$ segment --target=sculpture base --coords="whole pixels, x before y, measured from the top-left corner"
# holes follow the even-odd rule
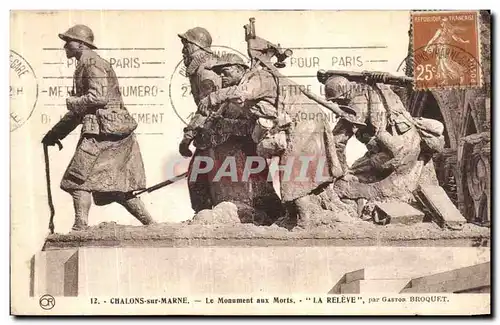
[[[391,224],[383,226],[356,220],[349,223],[339,222],[310,229],[295,229],[291,231],[274,225],[268,227],[243,224],[189,225],[185,223],[165,223],[148,226],[132,226],[118,225],[114,223],[103,223],[98,226],[92,227],[84,231],[72,232],[68,234],[54,234],[47,237],[43,250],[75,248],[80,247],[158,247],[213,246],[370,246],[374,245],[385,246],[452,246],[469,247],[490,246],[490,229],[472,224],[466,224],[462,230],[454,230],[442,229],[434,223],[429,222],[410,225],[398,224]]]
[[[346,272],[370,265],[405,261],[410,270],[426,267],[433,269],[439,266],[447,266],[442,261],[476,260],[480,252],[489,252],[490,239],[489,229],[467,224],[462,231],[443,230],[433,223],[423,223],[410,226],[402,225],[379,226],[365,222],[341,223],[308,230],[288,230],[276,226],[258,227],[250,224],[214,225],[160,224],[149,226],[125,226],[112,223],[104,223],[84,231],[50,235],[46,240],[43,250],[33,257],[31,265],[31,296],[50,294],[54,296],[140,296],[224,294],[256,294],[264,292],[289,293],[305,292],[312,293],[327,293],[334,283]],[[433,246],[432,250],[415,246]]]
[[[31,265],[31,296],[37,298],[47,294],[57,297],[97,297],[104,302],[113,304],[111,298],[187,297],[191,300],[199,297],[228,295],[233,297],[250,296],[313,294],[327,295],[331,289],[346,273],[372,266],[383,267],[383,273],[394,279],[413,279],[431,272],[436,273],[488,261],[490,254],[490,248],[438,247],[431,249],[427,247],[354,247],[308,246],[297,247],[291,240],[287,246],[262,246],[258,247],[228,246],[229,242],[221,241],[219,246],[161,247],[84,247],[46,250],[34,255]]]

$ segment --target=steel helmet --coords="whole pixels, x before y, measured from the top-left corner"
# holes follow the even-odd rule
[[[199,27],[195,27],[191,29],[190,29],[183,34],[178,34],[178,36],[182,39],[194,44],[199,47],[208,51],[209,51],[210,48],[212,43],[212,38],[210,34],[205,28]]]
[[[365,119],[366,121],[366,116],[360,109],[357,105],[350,106],[346,106],[345,104],[346,99],[348,101],[355,96],[356,84],[351,82],[345,77],[336,75],[329,78],[325,83],[325,96],[327,100],[335,101],[336,100],[343,100],[345,103],[338,103],[339,108],[343,110],[346,113],[341,117],[345,120],[353,124],[360,126],[366,126]]]
[[[79,24],[74,26],[70,28],[64,33],[58,34],[61,39],[65,41],[72,41],[70,40],[81,42],[93,49],[98,48],[94,44],[94,35],[91,29],[87,26]]]
[[[327,100],[346,99],[351,98],[351,93],[353,89],[351,82],[347,78],[340,76],[333,76],[328,79],[325,83],[325,96]]]
[[[243,66],[247,69],[249,68],[248,64],[238,55],[233,53],[225,53],[221,55],[221,56],[214,65],[212,65],[209,69],[213,70],[217,73],[219,73],[222,68],[226,66],[237,65]]]
[[[360,111],[356,106],[352,107],[348,106],[340,105],[339,106],[346,114],[341,117],[343,119],[351,123],[352,124],[363,127],[367,126],[366,125],[366,120],[367,116],[363,114]]]

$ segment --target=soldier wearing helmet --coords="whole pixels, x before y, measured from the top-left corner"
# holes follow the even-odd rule
[[[200,107],[198,112],[204,116],[210,115],[206,120],[204,124],[197,127],[196,137],[194,141],[196,148],[202,148],[213,147],[223,143],[232,136],[247,136],[249,133],[248,129],[253,124],[247,111],[236,105],[222,105],[212,108],[218,111],[211,116],[206,106]],[[213,64],[205,68],[212,71],[221,76],[221,81],[222,89],[238,84],[238,83],[249,67],[238,55],[230,53],[225,53]],[[230,123],[223,125],[225,120]]]
[[[231,86],[212,93],[200,101],[198,108],[200,112],[208,114],[222,105],[233,105],[241,107],[247,112],[255,122],[255,126],[251,132],[251,137],[256,145],[256,153],[263,158],[279,157],[279,164],[290,172],[279,174],[281,201],[285,204],[275,206],[285,209],[289,208],[290,214],[284,214],[284,220],[291,216],[297,216],[296,221],[290,218],[290,225],[286,220],[284,226],[289,227],[295,224],[300,227],[306,227],[311,219],[310,196],[313,192],[321,190],[329,183],[342,174],[338,161],[329,145],[333,139],[326,120],[310,119],[292,119],[292,117],[310,113],[314,115],[323,113],[319,104],[303,94],[292,90],[298,86],[286,77],[279,76],[272,68],[264,64],[247,70],[243,75],[238,68],[224,65],[212,68],[220,72]],[[311,159],[301,166],[302,157],[306,157]]]
[[[358,180],[359,175],[355,172],[361,169],[358,166],[360,162],[358,159],[354,164],[354,170],[348,167],[346,159],[346,147],[347,143],[352,136],[355,136],[359,141],[367,146],[369,152],[375,154],[379,154],[379,149],[375,141],[375,129],[369,121],[370,107],[379,102],[371,103],[370,99],[373,100],[373,96],[371,96],[369,85],[353,82],[342,76],[334,76],[325,81],[325,98],[330,101],[338,104],[340,108],[346,111],[350,109],[353,114],[348,113],[339,119],[333,130],[335,148],[343,169],[344,173],[343,179],[347,181]],[[371,167],[370,163],[363,160],[363,164]],[[385,112],[380,111],[380,113],[385,114]],[[372,154],[369,158],[373,158]],[[379,106],[374,107],[379,108]]]
[[[199,27],[195,27],[182,34],[177,34],[183,45],[182,54],[187,76],[189,80],[194,101],[196,105],[205,97],[212,92],[221,88],[221,78],[214,72],[204,68],[213,65],[218,59],[211,50],[212,38],[210,34],[205,28]],[[192,157],[188,172],[190,173],[196,156],[209,156],[210,153],[206,150],[197,148],[194,155],[189,148],[196,136],[195,130],[204,124],[206,118],[197,111],[189,123],[184,129],[184,135],[182,140],[179,145],[179,153],[185,157]],[[198,176],[197,182],[188,182],[191,204],[194,211],[198,212],[204,209],[210,209],[213,204],[213,196],[210,190],[210,185],[206,174]]]
[[[87,227],[92,195],[96,205],[104,205],[115,202],[120,204],[144,225],[154,222],[141,199],[130,195],[133,191],[144,189],[146,184],[144,168],[139,146],[134,133],[137,124],[125,107],[119,89],[118,80],[110,64],[92,50],[97,48],[94,44],[94,35],[91,29],[84,25],[75,25],[58,36],[65,42],[64,49],[68,58],[75,58],[78,62],[74,75],[74,88],[71,95],[66,101],[68,111],[62,118],[44,137],[42,141],[45,145],[53,145],[63,139],[80,124],[82,124],[81,134],[76,151],[61,181],[61,188],[72,195],[75,212],[75,221],[72,230],[81,230]]]
[[[366,144],[373,135],[374,130],[372,126],[366,123],[369,116],[369,109],[368,105],[370,98],[368,94],[368,86],[366,85],[352,82],[342,76],[334,76],[325,81],[325,98],[339,105],[346,113],[336,124],[333,130],[335,148],[344,173],[344,178],[350,179],[353,177],[348,172],[348,168],[345,151],[348,140],[355,135],[361,142]]]
[[[369,199],[391,188],[388,184],[415,167],[421,154],[420,137],[413,119],[404,106],[399,98],[389,86],[367,80],[363,82],[352,82],[341,76],[335,76],[328,79],[325,83],[325,94],[327,99],[340,105],[340,107],[347,106],[356,112],[355,121],[349,117],[340,119],[334,129],[335,146],[338,156],[342,163],[344,172],[344,177],[336,183],[335,188],[339,195],[351,198],[364,198]],[[345,158],[345,149],[347,142],[353,135],[368,148],[365,155],[357,160],[348,168]],[[382,79],[378,75],[373,74],[374,81]]]
[[[199,27],[195,27],[182,34],[178,34],[182,41],[183,45],[183,49],[182,51],[184,63],[186,67],[190,64],[195,57],[193,54],[201,51],[212,54],[211,47],[212,42],[212,38],[209,32],[205,28]]]
[[[413,119],[402,103],[400,99],[388,85],[368,81],[364,82],[351,82],[340,76],[335,76],[325,82],[325,93],[328,99],[341,105],[347,105],[359,115],[359,120],[364,122],[367,126],[360,128],[354,127],[355,132],[351,131],[350,122],[340,120],[333,133],[337,140],[336,147],[341,158],[340,152],[345,150],[345,143],[354,133],[359,141],[367,145],[369,155],[373,154],[370,158],[379,171],[384,171],[379,175],[387,175],[397,170],[401,171],[414,163],[418,158],[420,146],[417,137],[417,131]],[[377,74],[373,74],[373,80],[383,79]],[[345,92],[346,84],[350,85]],[[347,164],[344,169],[347,173]]]

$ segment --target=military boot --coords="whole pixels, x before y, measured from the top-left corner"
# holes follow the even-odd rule
[[[134,198],[128,199],[124,201],[120,202],[127,210],[130,213],[138,220],[144,225],[149,225],[154,224],[156,223],[151,216],[147,210],[143,202],[140,198],[136,197]]]
[[[73,201],[75,213],[75,220],[71,230],[80,231],[88,228],[88,216],[91,205],[91,193],[84,191],[73,191],[71,194],[73,198]]]
[[[297,227],[303,229],[308,228],[309,225],[311,221],[312,209],[311,202],[309,196],[306,196],[299,198],[294,201],[295,205],[295,209],[297,217]]]

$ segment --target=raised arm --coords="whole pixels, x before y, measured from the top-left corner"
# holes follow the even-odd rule
[[[200,71],[199,80],[200,80],[199,87],[199,98],[202,99],[221,88],[221,79],[218,75],[211,71],[204,69]],[[200,113],[198,107],[197,110],[190,120],[188,125],[184,129],[184,136],[185,142],[190,142],[194,138],[195,134],[195,129],[200,126],[204,124],[206,118]]]
[[[226,101],[233,101],[240,104],[243,104],[248,101],[257,101],[264,98],[276,96],[277,85],[270,73],[262,71],[254,73],[244,80],[239,85],[221,89],[213,93],[208,96],[208,107],[215,107]]]
[[[460,36],[453,34],[452,37],[456,42],[465,43],[469,43],[469,40],[465,40],[460,37]]]
[[[336,124],[332,132],[333,134],[335,150],[343,172],[343,176],[347,174],[349,169],[347,162],[346,155],[346,149],[347,143],[354,134],[352,129],[352,125],[347,121],[341,118]]]

